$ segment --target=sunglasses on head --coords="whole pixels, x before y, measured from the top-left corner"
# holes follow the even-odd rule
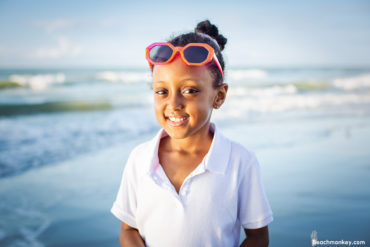
[[[201,66],[206,64],[213,60],[214,60],[220,71],[223,77],[223,72],[220,64],[215,54],[214,49],[210,45],[203,43],[190,43],[183,47],[175,47],[170,43],[153,43],[146,48],[146,58],[152,71],[153,69],[153,65],[164,65],[170,63],[174,59],[177,52],[179,52],[184,63],[188,65],[197,66]]]

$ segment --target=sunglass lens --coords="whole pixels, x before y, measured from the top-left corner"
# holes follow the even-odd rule
[[[152,48],[149,53],[151,60],[155,62],[165,62],[169,59],[171,58],[173,51],[171,47],[164,45],[159,45]]]
[[[193,63],[201,63],[205,61],[207,59],[208,55],[208,51],[205,47],[197,46],[190,46],[183,51],[184,56],[188,62]]]

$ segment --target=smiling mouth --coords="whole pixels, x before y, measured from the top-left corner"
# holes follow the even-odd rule
[[[177,117],[175,116],[169,116],[167,119],[167,123],[172,126],[177,127],[183,125],[188,121],[188,117],[186,116]]]

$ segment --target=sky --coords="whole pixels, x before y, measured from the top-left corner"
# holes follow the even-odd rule
[[[321,0],[299,1],[284,0],[226,1],[197,1],[193,0],[181,1],[142,1],[138,0],[104,1],[80,1],[0,0],[0,67],[7,68],[28,67],[32,68],[55,67],[140,67],[148,66],[145,60],[145,47],[154,42],[169,40],[170,36],[192,31],[198,22],[208,19],[218,27],[220,32],[228,39],[224,53],[226,64],[232,67],[246,66],[287,67],[315,66],[370,67],[370,1],[348,0]]]

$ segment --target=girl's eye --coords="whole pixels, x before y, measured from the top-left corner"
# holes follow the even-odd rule
[[[192,88],[188,88],[190,89],[185,89],[183,92],[183,93],[188,94],[194,94],[199,92],[199,90]]]
[[[158,90],[155,90],[155,94],[162,95],[166,94],[168,92],[166,90],[162,89]]]

